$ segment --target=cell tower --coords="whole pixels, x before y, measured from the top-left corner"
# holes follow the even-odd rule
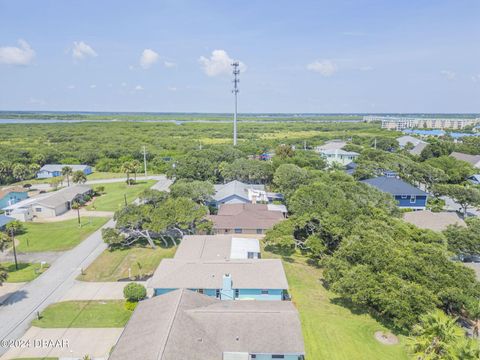
[[[239,92],[238,85],[239,81],[240,83],[239,77],[240,71],[239,67],[239,63],[238,61],[234,61],[231,65],[233,68],[233,84],[234,84],[232,92],[234,95],[235,101],[234,116],[233,141],[233,145],[236,146],[237,144],[237,97]]]

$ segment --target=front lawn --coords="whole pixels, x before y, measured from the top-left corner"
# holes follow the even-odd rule
[[[84,271],[84,275],[79,276],[78,280],[89,281],[96,281],[101,282],[116,281],[128,278],[129,274],[128,268],[131,268],[131,277],[142,276],[153,273],[163,258],[173,258],[176,249],[175,247],[165,248],[158,246],[155,250],[148,247],[135,247],[128,249],[111,250],[106,250]]]
[[[110,183],[97,184],[93,185],[93,189],[102,186],[105,188],[104,193],[95,199],[94,199],[93,203],[87,206],[87,210],[111,211],[115,211],[125,205],[125,196],[126,194],[127,203],[133,202],[140,194],[144,190],[155,184],[154,180],[150,180],[146,181],[140,181],[133,185],[127,185],[126,182]]]
[[[102,217],[83,217],[81,220],[83,226],[79,227],[77,219],[56,222],[40,223],[24,223],[25,233],[15,237],[19,240],[19,244],[16,249],[21,252],[61,251],[67,250],[73,248],[107,222],[110,219]]]
[[[307,356],[309,360],[321,360],[325,359],[334,360],[404,360],[408,359],[402,337],[399,344],[387,346],[379,343],[374,337],[375,331],[387,331],[387,329],[369,315],[365,313],[361,314],[353,312],[347,308],[335,303],[336,296],[325,289],[321,282],[322,278],[322,270],[307,264],[305,258],[298,256],[293,256],[290,261],[283,262],[288,280],[293,301],[299,311],[303,332]],[[265,257],[277,257],[266,251]]]
[[[43,267],[38,263],[18,263],[18,270],[15,269],[15,264],[9,262],[7,263],[0,263],[0,267],[1,266],[7,269],[8,277],[6,282],[10,283],[27,282],[32,281],[48,269],[49,265],[47,264],[43,265]]]
[[[56,303],[49,306],[40,314],[40,320],[36,319],[32,321],[32,325],[43,328],[120,328],[125,326],[132,313],[132,312],[125,309],[123,300],[110,300],[106,301],[69,301]]]

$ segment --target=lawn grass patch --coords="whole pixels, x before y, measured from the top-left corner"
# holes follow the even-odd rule
[[[334,360],[409,360],[402,336],[398,345],[384,345],[375,340],[374,335],[376,331],[389,331],[385,327],[366,313],[355,313],[343,306],[335,304],[336,295],[325,289],[321,282],[323,277],[321,269],[308,265],[305,258],[298,256],[294,256],[283,262],[289,284],[292,300],[295,304],[300,314],[307,358],[311,360],[321,360],[325,359]],[[265,258],[272,257],[278,257],[265,251]]]
[[[0,267],[1,266],[7,269],[8,275],[6,282],[11,283],[28,282],[33,280],[39,276],[48,269],[49,265],[45,263],[42,267],[40,263],[18,263],[18,270],[15,269],[15,264],[10,262],[7,263],[0,263]]]
[[[117,281],[128,278],[130,268],[132,277],[143,276],[153,273],[163,258],[171,258],[175,255],[176,247],[165,248],[158,246],[154,249],[147,247],[140,247],[138,246],[127,249],[106,250],[84,271],[84,275],[80,275],[77,279],[85,281],[96,281],[100,282]],[[140,264],[141,268],[137,265]]]
[[[144,190],[155,184],[155,180],[149,180],[147,181],[139,181],[134,185],[127,185],[126,182],[96,184],[92,187],[104,186],[104,194],[103,194],[96,198],[95,198],[93,202],[87,206],[87,210],[110,211],[115,211],[120,209],[125,203],[125,194],[126,196],[127,203],[133,202],[140,194]]]
[[[25,233],[17,236],[19,243],[16,249],[21,252],[61,251],[67,250],[73,248],[95,231],[105,224],[109,219],[104,217],[95,217],[87,218],[83,217],[81,220],[82,226],[79,228],[77,219],[73,219],[64,221],[43,223],[24,223]]]
[[[125,326],[132,313],[132,312],[125,309],[124,300],[109,300],[107,301],[68,301],[56,303],[49,306],[40,314],[40,319],[32,320],[32,325],[43,328],[119,328]]]

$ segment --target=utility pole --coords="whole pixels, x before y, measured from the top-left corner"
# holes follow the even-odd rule
[[[15,229],[13,227],[9,230],[11,230],[11,236],[12,240],[13,248],[14,255],[15,269],[18,270],[18,263],[16,249],[14,234]]]
[[[143,146],[143,150],[144,164],[144,169],[145,177],[147,177],[147,169],[146,154],[146,148],[147,147]]]
[[[232,72],[234,77],[233,80],[233,84],[234,84],[232,92],[234,95],[235,103],[234,112],[234,116],[233,141],[233,145],[236,146],[237,144],[237,99],[239,91],[238,86],[239,81],[240,83],[239,77],[240,71],[239,67],[239,63],[238,61],[234,61],[231,65],[233,68],[233,72]]]

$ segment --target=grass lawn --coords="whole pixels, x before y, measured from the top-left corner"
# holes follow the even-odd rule
[[[382,325],[367,314],[354,314],[348,308],[332,303],[336,296],[325,289],[321,284],[322,270],[306,264],[305,259],[299,256],[293,256],[293,262],[283,261],[293,301],[299,311],[301,320],[307,356],[309,360],[323,359],[336,360],[403,360],[409,359],[401,339],[399,345],[388,346],[379,343],[374,337],[375,331],[388,331]],[[266,258],[275,256],[268,252],[264,254]]]
[[[10,262],[6,263],[0,263],[0,266],[7,268],[8,276],[6,282],[12,283],[23,282],[28,282],[33,280],[47,270],[49,266],[48,264],[41,267],[40,263],[19,263],[18,265],[19,269],[17,271],[15,268],[15,264]]]
[[[43,328],[119,328],[125,326],[132,313],[124,308],[124,300],[109,300],[107,301],[69,301],[56,303],[49,306],[40,314],[40,320],[36,319],[32,321],[32,325]]]
[[[148,188],[155,184],[155,180],[150,180],[146,181],[140,181],[135,185],[128,185],[124,182],[97,184],[93,187],[104,186],[105,190],[105,193],[94,200],[93,203],[87,206],[87,210],[111,211],[115,211],[124,205],[124,195],[126,194],[128,204],[134,201],[144,189]]]
[[[85,270],[84,275],[80,275],[77,279],[85,281],[119,281],[117,280],[128,278],[128,269],[131,268],[131,273],[132,277],[142,274],[152,274],[163,258],[169,258],[173,257],[176,249],[175,247],[165,248],[158,246],[155,250],[147,247],[135,247],[128,249],[122,249],[110,251],[106,250]],[[140,263],[142,270],[139,269],[138,263]]]
[[[82,218],[82,225],[80,228],[76,219],[57,222],[41,223],[24,223],[25,233],[17,236],[19,243],[17,250],[21,252],[61,251],[71,249],[82,241],[108,221],[108,218],[98,217]]]

